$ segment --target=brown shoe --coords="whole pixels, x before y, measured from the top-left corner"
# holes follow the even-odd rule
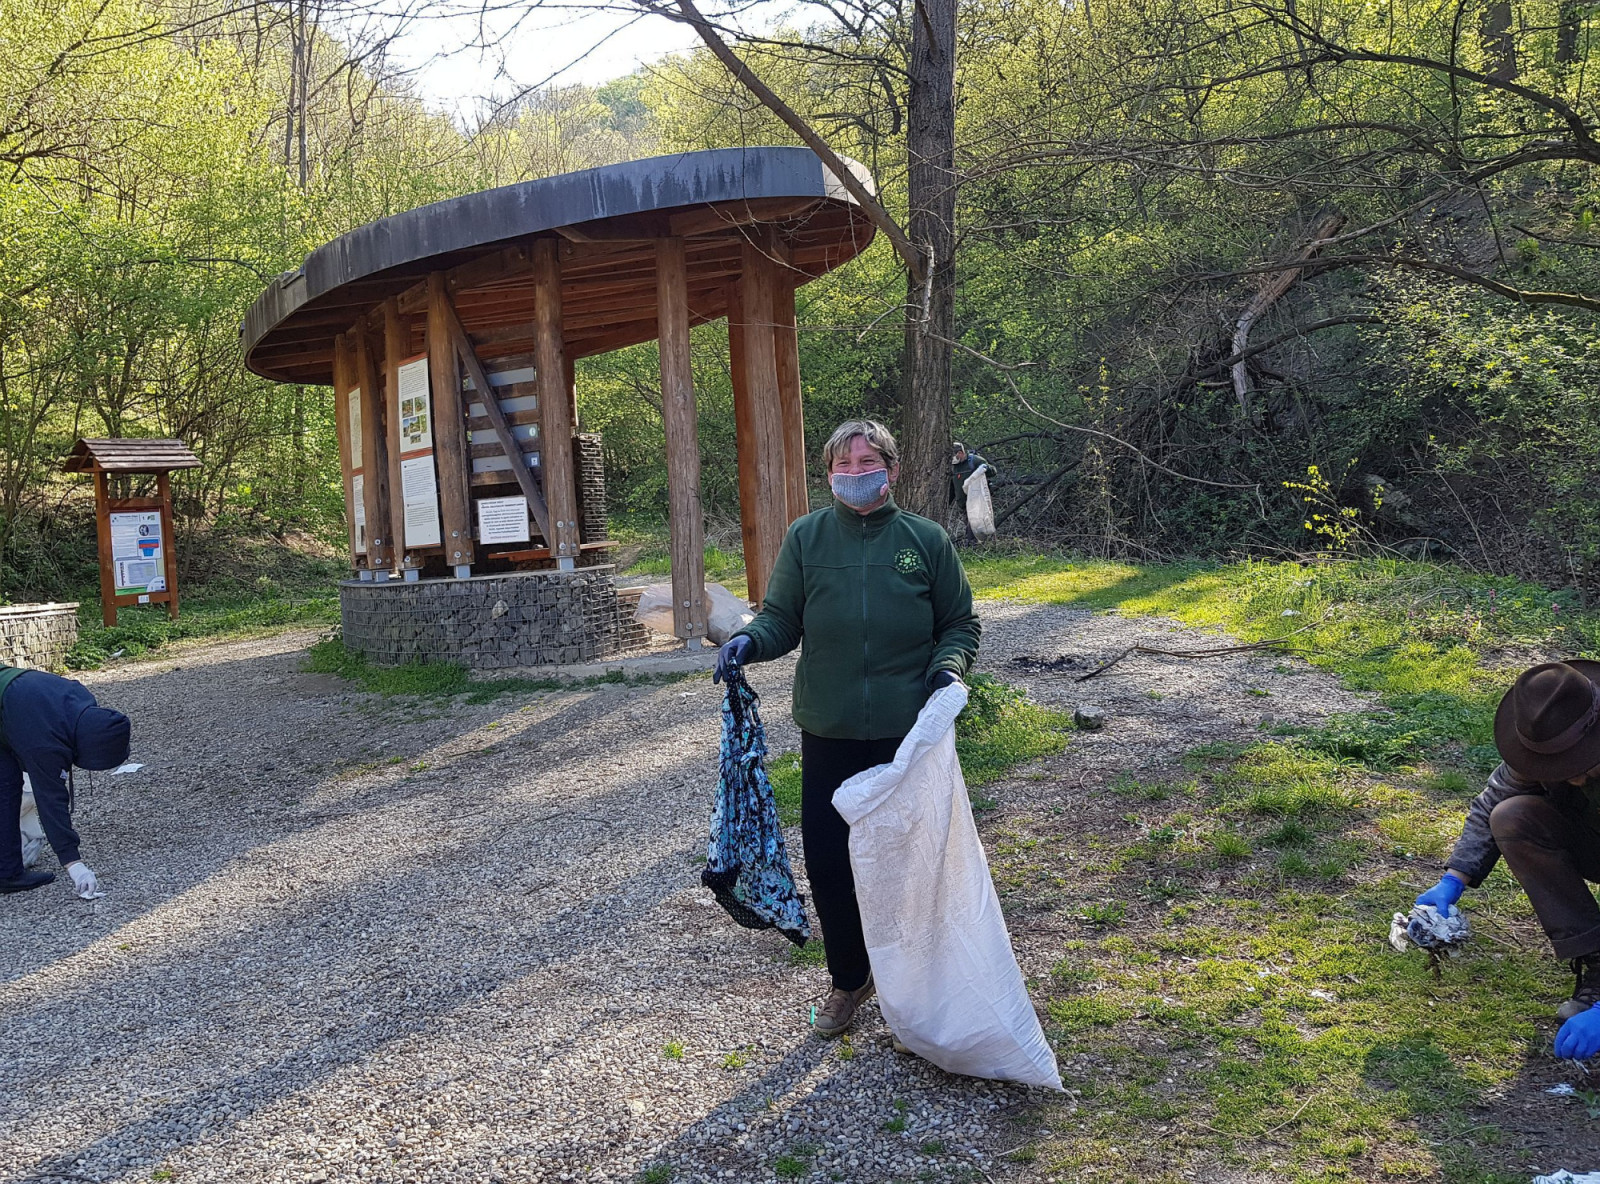
[[[1563,1022],[1587,1011],[1600,1002],[1600,954],[1592,954],[1571,961],[1570,965],[1576,979],[1573,995],[1558,1008],[1557,1019]]]
[[[853,1021],[860,1005],[872,996],[875,989],[870,972],[867,981],[855,991],[847,991],[836,988],[832,990],[824,1003],[817,1011],[814,1027],[815,1034],[825,1037],[838,1036],[847,1030]]]

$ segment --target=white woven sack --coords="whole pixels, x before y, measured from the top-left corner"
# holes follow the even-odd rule
[[[832,803],[851,826],[849,848],[861,917],[881,1010],[888,1025],[910,1050],[949,1072],[1062,1089],[1055,1057],[1043,1034],[1017,964],[974,822],[954,743],[954,720],[968,701],[966,687],[956,684],[933,693],[892,761],[854,776],[836,791]]]
[[[46,839],[38,813],[36,801],[28,774],[23,773],[23,792],[20,822],[24,868],[30,868],[37,862],[46,845]]]
[[[973,474],[964,480],[963,487],[966,497],[966,509],[969,526],[975,537],[981,540],[993,539],[996,532],[992,500],[987,478],[988,465],[981,465]]]

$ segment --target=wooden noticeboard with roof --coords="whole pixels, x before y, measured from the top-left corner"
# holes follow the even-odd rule
[[[201,461],[178,439],[79,439],[63,463],[63,471],[93,474],[95,483],[96,513],[103,620],[107,628],[116,626],[118,607],[140,604],[166,604],[171,619],[180,613],[173,531],[170,471],[198,467]],[[155,496],[133,496],[133,478],[142,475],[156,476]]]

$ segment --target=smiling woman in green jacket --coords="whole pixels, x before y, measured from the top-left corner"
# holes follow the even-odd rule
[[[793,715],[802,732],[802,829],[807,873],[824,940],[833,989],[816,1015],[815,1032],[828,1037],[844,1033],[873,988],[848,853],[849,826],[832,806],[832,794],[848,777],[891,759],[932,691],[961,679],[973,664],[981,634],[966,576],[950,538],[939,524],[900,509],[890,494],[899,473],[899,446],[882,423],[847,421],[834,432],[822,451],[834,502],[792,523],[777,557],[761,612],[719,652],[717,679],[734,666],[773,659],[801,646],[793,693]]]

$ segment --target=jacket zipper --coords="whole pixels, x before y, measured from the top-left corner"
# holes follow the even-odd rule
[[[868,734],[867,739],[871,739],[870,692],[871,669],[870,664],[870,627],[868,618],[867,544],[866,525],[863,520],[862,527],[861,570],[863,619],[863,650],[864,668],[863,691],[863,716]]]

